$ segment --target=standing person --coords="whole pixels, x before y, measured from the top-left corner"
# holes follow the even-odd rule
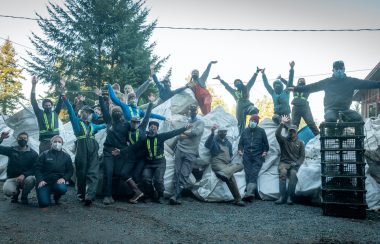
[[[288,127],[288,136],[286,137],[282,136],[281,132],[284,127],[284,125],[289,123],[290,119],[288,116],[282,116],[281,122],[275,133],[276,138],[280,146],[281,152],[280,162],[278,167],[279,173],[279,180],[280,198],[274,203],[279,204],[283,204],[287,202],[289,204],[293,204],[295,192],[296,185],[298,180],[297,177],[297,171],[304,161],[305,157],[305,147],[303,142],[297,138],[297,127],[293,125]],[[287,188],[286,183],[287,178],[289,179]]]
[[[336,122],[339,117],[339,112],[341,112],[343,116],[343,120],[347,122],[361,122],[363,120],[360,114],[350,109],[353,99],[354,91],[358,89],[371,89],[380,88],[380,81],[363,80],[346,76],[345,71],[345,66],[343,61],[335,61],[333,64],[333,76],[315,83],[303,86],[291,87],[289,89],[290,91],[311,93],[321,91],[325,91],[324,104],[324,117],[326,122]]]
[[[97,125],[91,123],[93,111],[91,107],[87,106],[82,107],[80,113],[80,117],[78,118],[75,113],[73,108],[68,99],[64,95],[63,99],[68,112],[76,138],[77,136],[76,145],[75,164],[76,170],[78,198],[85,203],[85,206],[90,206],[95,199],[98,181],[99,163],[99,158],[98,153],[99,147],[98,143],[95,139],[95,134],[100,130],[106,128],[105,124]]]
[[[260,118],[258,115],[255,114],[250,117],[249,127],[244,130],[240,138],[238,146],[238,152],[243,158],[243,162],[246,178],[246,192],[243,201],[253,201],[257,187],[257,183],[258,175],[261,169],[262,165],[269,150],[269,145],[266,133],[264,129],[258,126]]]
[[[214,78],[220,81],[226,89],[234,98],[237,104],[236,107],[236,117],[238,122],[239,134],[243,133],[246,123],[246,116],[249,115],[257,114],[260,112],[249,99],[250,95],[250,91],[253,86],[255,82],[260,69],[259,70],[258,66],[256,71],[252,77],[246,85],[239,79],[234,80],[234,85],[236,89],[232,88],[231,86],[218,76]]]
[[[141,118],[145,116],[145,112],[141,109],[137,107],[137,101],[136,94],[134,93],[129,93],[128,96],[127,104],[123,103],[120,99],[118,99],[112,88],[110,84],[108,84],[108,87],[109,95],[112,101],[116,105],[121,107],[123,111],[124,117],[127,121],[130,121],[132,117],[137,117]],[[152,118],[160,120],[165,120],[167,119],[163,116],[157,114],[151,113],[151,118]]]
[[[4,146],[0,146],[0,154],[8,157],[7,178],[3,186],[3,191],[6,196],[11,197],[11,202],[14,203],[18,202],[18,197],[20,193],[20,190],[22,190],[21,199],[22,204],[28,204],[28,195],[34,187],[36,182],[34,174],[35,170],[34,165],[38,157],[37,153],[27,145],[28,143],[28,135],[26,132],[22,132],[17,135],[17,140],[18,146],[10,147]],[[5,139],[9,137],[8,133],[3,132],[0,137],[0,144]]]
[[[54,197],[55,204],[59,204],[59,201],[62,195],[64,195],[67,191],[67,185],[74,171],[71,158],[68,154],[62,151],[63,142],[63,138],[56,134],[51,140],[52,145],[50,150],[44,151],[39,157],[35,166],[37,186],[36,190],[39,207],[44,208],[49,206],[51,202],[51,193]]]
[[[36,91],[35,93],[37,82],[37,78],[33,75],[32,80],[31,103],[35,114],[37,118],[39,130],[39,139],[40,143],[39,148],[39,154],[46,150],[50,149],[51,145],[50,141],[52,137],[59,134],[59,114],[62,108],[62,96],[64,95],[64,91],[61,87],[61,93],[59,97],[58,96],[58,101],[54,110],[52,108],[54,103],[49,99],[43,99],[42,104],[43,110],[39,108],[36,98]],[[63,87],[66,83],[61,79],[61,86]]]
[[[119,133],[118,135],[123,137],[126,142],[126,147],[114,147],[111,154],[115,157],[122,157],[125,161],[121,169],[121,178],[128,184],[129,188],[133,191],[134,195],[129,201],[131,203],[138,203],[138,201],[144,194],[139,188],[136,182],[140,182],[141,177],[144,166],[145,154],[144,150],[142,150],[144,147],[144,141],[146,137],[146,131],[148,124],[155,97],[151,95],[148,98],[150,102],[146,113],[141,124],[139,117],[132,117],[131,121],[126,124],[126,128],[125,132]]]
[[[171,83],[169,79],[167,78],[160,82],[154,72],[154,66],[151,66],[151,72],[153,80],[155,83],[159,93],[159,96],[160,100],[159,100],[157,105],[161,104],[166,101],[173,97],[175,95],[180,93],[184,91],[188,88],[190,88],[190,84],[187,84],[187,85],[177,89],[173,90],[171,90]]]
[[[292,105],[293,105],[292,112],[292,124],[298,127],[302,117],[306,123],[316,137],[319,133],[319,130],[314,121],[312,113],[308,101],[309,93],[301,92],[294,92],[293,96]],[[300,87],[305,86],[305,79],[303,78],[299,78],[297,85],[297,87]]]
[[[234,173],[241,171],[245,167],[241,164],[235,164],[231,163],[232,157],[233,155],[231,142],[226,138],[227,134],[227,129],[225,128],[219,127],[218,131],[217,136],[215,136],[215,131],[219,126],[215,125],[211,128],[211,133],[206,142],[204,146],[210,150],[211,158],[211,167],[217,177],[226,183],[230,191],[234,198],[234,204],[241,206],[246,206],[242,200],[236,181],[234,177]]]
[[[200,107],[203,115],[206,115],[211,111],[212,97],[209,91],[207,90],[206,85],[206,81],[209,75],[210,70],[212,65],[217,63],[217,61],[211,61],[204,72],[200,78],[199,75],[199,71],[195,69],[195,70],[192,71],[191,75],[191,79],[190,83],[193,91],[197,100],[198,104]]]
[[[204,123],[201,119],[197,118],[198,106],[192,104],[189,109],[189,113],[190,117],[188,121],[192,126],[191,129],[186,131],[180,135],[176,148],[175,153],[175,169],[173,183],[174,181],[174,193],[169,202],[172,205],[177,205],[182,203],[179,200],[181,192],[190,185],[189,177],[192,171],[193,165],[199,155],[199,147],[200,141],[204,131]]]
[[[282,82],[279,78],[273,82],[273,88],[270,86],[267,78],[265,74],[265,68],[260,71],[262,72],[262,76],[264,83],[264,85],[271,96],[273,100],[274,106],[274,114],[272,118],[273,121],[277,124],[279,124],[283,115],[289,116],[291,112],[289,102],[289,95],[290,95],[288,90],[284,90],[284,87]],[[290,87],[290,84],[293,84],[294,74],[294,67],[295,63],[293,60],[290,64],[289,79],[288,83],[287,88]]]
[[[164,176],[166,168],[166,160],[164,154],[164,142],[169,139],[178,135],[184,132],[192,127],[189,123],[187,126],[180,129],[174,130],[169,132],[157,134],[159,127],[159,123],[155,121],[149,121],[149,131],[146,138],[143,142],[146,156],[146,163],[143,172],[144,191],[148,196],[152,197],[153,201],[160,203],[164,193]]]

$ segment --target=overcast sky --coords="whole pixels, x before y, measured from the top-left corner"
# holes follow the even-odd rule
[[[380,60],[380,32],[269,32],[195,31],[156,29],[151,40],[157,42],[156,54],[161,56],[172,55],[162,71],[163,75],[171,66],[173,70],[172,81],[174,87],[182,86],[191,69],[197,68],[202,71],[211,60],[217,60],[218,64],[213,67],[208,84],[215,89],[229,102],[233,104],[233,99],[217,81],[210,79],[218,74],[229,83],[238,77],[246,83],[258,67],[266,68],[267,77],[273,80],[279,73],[284,77],[288,77],[289,61],[296,61],[295,72],[296,77],[309,75],[331,73],[332,62],[336,60],[345,60],[347,70],[372,69]],[[194,27],[296,29],[369,28],[380,28],[380,0],[320,0],[316,1],[300,0],[277,1],[269,0],[262,1],[250,0],[147,0],[146,6],[151,9],[149,20],[158,19],[158,26]],[[28,38],[31,32],[42,33],[35,21],[20,20],[0,18],[0,38],[9,38],[13,41],[33,48]],[[0,14],[33,17],[36,11],[46,17],[46,0],[1,0],[2,6]],[[323,120],[323,93],[317,93],[309,97],[313,113],[319,120]],[[251,100],[254,101],[267,93],[259,77],[251,93]],[[306,77],[307,83],[312,83],[327,77],[328,75]],[[347,73],[359,78],[364,78],[370,71]],[[20,56],[26,57],[25,47],[14,45]],[[28,98],[30,91],[30,81],[28,80],[23,88]],[[51,1],[61,3],[64,1]]]

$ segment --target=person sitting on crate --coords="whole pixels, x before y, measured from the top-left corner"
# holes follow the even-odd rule
[[[283,204],[287,202],[289,204],[293,204],[293,200],[294,198],[296,185],[298,180],[296,175],[299,168],[304,161],[305,157],[305,147],[303,142],[297,138],[297,127],[293,125],[288,126],[288,133],[287,137],[282,136],[281,132],[283,131],[284,125],[289,123],[290,119],[289,116],[281,116],[281,122],[275,133],[276,138],[280,146],[281,154],[279,166],[278,168],[279,172],[279,178],[280,198],[274,203],[279,204]],[[288,188],[286,188],[286,179],[289,178],[288,184]]]
[[[362,122],[363,120],[360,114],[350,109],[351,104],[353,99],[354,91],[358,89],[371,89],[380,88],[380,82],[378,81],[363,80],[346,76],[345,71],[345,66],[343,61],[335,61],[333,64],[333,76],[315,83],[303,86],[289,87],[288,90],[296,92],[311,93],[321,91],[325,91],[324,103],[325,117],[325,122],[337,122],[340,113],[344,122]]]

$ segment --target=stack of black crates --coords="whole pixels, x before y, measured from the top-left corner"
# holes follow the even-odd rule
[[[330,216],[356,218],[366,218],[366,205],[365,196],[366,192],[365,187],[364,137],[364,123],[349,123],[345,122],[331,123],[324,122],[320,125],[321,132],[320,136],[321,146],[321,169],[322,191],[322,200],[323,214]]]

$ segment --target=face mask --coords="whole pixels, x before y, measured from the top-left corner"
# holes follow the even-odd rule
[[[93,113],[92,116],[94,120],[95,118],[95,120],[99,118],[99,115],[97,113]]]
[[[218,137],[222,140],[224,140],[226,138],[227,134],[226,132],[218,132]]]
[[[52,112],[52,108],[44,108],[44,112],[47,113],[51,113]]]
[[[254,121],[250,121],[249,123],[249,127],[252,129],[256,128],[257,127],[257,123]]]
[[[129,105],[132,106],[136,107],[137,105],[137,101],[135,100],[131,100],[130,102],[129,100]]]
[[[52,142],[52,149],[57,151],[61,151],[62,149],[62,143],[58,142],[54,142],[53,144]]]
[[[132,129],[137,129],[139,124],[140,123],[131,122],[130,124]]]
[[[333,77],[336,78],[341,79],[346,77],[345,72],[344,74],[344,70],[340,70],[340,69],[338,70],[334,70],[333,73]]]
[[[235,87],[240,90],[242,89],[242,84],[240,82],[236,84]]]
[[[148,135],[148,136],[153,137],[155,136],[157,132],[156,131],[154,128],[149,128]]]
[[[18,140],[18,145],[21,147],[25,147],[27,144],[27,140],[26,140],[20,139],[22,140]]]
[[[198,76],[199,77],[197,74],[193,74],[192,77],[193,80],[198,80]]]

